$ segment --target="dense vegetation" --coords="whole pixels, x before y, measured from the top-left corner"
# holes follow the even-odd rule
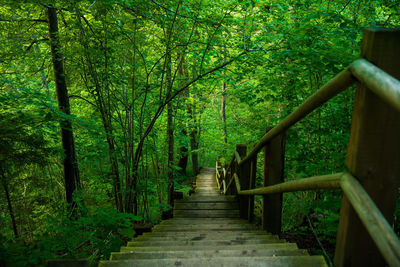
[[[220,155],[223,162],[229,161],[237,143],[252,145],[264,134],[266,127],[275,125],[318,88],[359,56],[363,28],[374,26],[394,27],[400,24],[400,6],[396,0],[356,1],[318,1],[234,0],[230,1],[182,0],[145,1],[141,0],[63,1],[3,1],[0,6],[0,260],[22,266],[40,265],[49,258],[90,258],[93,263],[106,257],[134,234],[133,224],[141,222],[158,223],[162,212],[169,209],[173,190],[187,193],[199,166],[215,166],[215,161]],[[285,171],[287,180],[343,170],[349,133],[354,91],[350,90],[336,97],[287,133],[286,162]],[[329,257],[334,246],[340,206],[340,192],[308,192],[285,195],[283,223],[286,236],[302,236],[301,240],[315,243]],[[55,92],[62,89],[62,79],[68,89],[69,113],[60,102],[60,95]],[[57,9],[58,24],[48,15],[53,6]],[[73,133],[73,137],[60,138],[61,127],[64,134]],[[67,150],[64,143],[67,139],[73,143]],[[260,158],[258,184],[262,179]],[[399,225],[399,207],[394,221]],[[58,25],[58,31],[49,29],[51,25]],[[69,163],[69,174],[63,171]],[[63,62],[63,71],[56,68]]]

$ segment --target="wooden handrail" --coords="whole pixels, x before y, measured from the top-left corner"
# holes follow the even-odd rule
[[[356,179],[350,173],[345,173],[340,180],[340,185],[344,193],[349,200],[360,219],[377,246],[382,255],[390,266],[400,266],[400,241],[399,239],[387,221],[368,194]]]
[[[347,69],[337,75],[322,87],[315,93],[311,96],[293,112],[289,115],[283,120],[275,127],[263,136],[259,143],[258,142],[255,146],[247,156],[238,163],[241,165],[248,161],[253,157],[272,139],[292,126],[314,110],[326,102],[330,99],[350,86],[356,81],[353,77],[350,71]]]
[[[376,94],[383,98],[384,100],[395,108],[400,111],[400,81],[385,72],[368,61],[364,59],[358,59],[352,63],[349,67],[349,69],[352,73],[360,82],[364,84],[372,91]]]
[[[304,178],[303,179],[290,181],[270,186],[247,190],[238,190],[238,195],[264,195],[269,194],[291,192],[307,190],[326,189],[340,189],[340,180],[345,173],[336,173],[334,174]],[[236,187],[240,189],[240,183],[236,182],[236,178],[235,177]]]

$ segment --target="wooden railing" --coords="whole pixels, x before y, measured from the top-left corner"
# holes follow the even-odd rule
[[[216,176],[219,189],[225,194],[237,194],[241,217],[251,221],[254,213],[254,195],[263,195],[262,221],[263,229],[276,234],[281,233],[282,193],[304,190],[329,189],[342,189],[343,195],[336,244],[334,266],[384,266],[385,262],[390,266],[400,266],[400,241],[391,226],[400,182],[400,84],[399,80],[400,76],[400,30],[366,29],[364,33],[361,58],[355,61],[310,97],[299,107],[275,127],[269,129],[257,144],[246,154],[246,145],[237,145],[236,150],[230,162],[224,168],[217,161]],[[285,131],[321,105],[356,82],[357,83],[352,122],[345,172],[284,182],[283,175],[284,167]],[[264,148],[264,187],[255,188],[257,154]]]

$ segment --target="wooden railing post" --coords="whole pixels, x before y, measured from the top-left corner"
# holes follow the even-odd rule
[[[222,180],[221,175],[221,171],[222,169],[220,159],[219,157],[216,162],[216,175],[218,190],[220,189],[220,184]]]
[[[250,170],[249,166],[250,166],[248,161],[240,166],[236,165],[237,166],[237,170],[236,171],[238,175],[240,183],[241,189],[241,190],[245,190],[249,188]],[[243,219],[248,219],[248,208],[249,196],[238,195],[239,204],[240,212],[240,217]],[[237,144],[239,145],[236,145],[236,150],[242,159],[246,156],[246,152],[247,150],[246,145],[241,144]]]
[[[268,186],[284,182],[284,161],[285,145],[286,137],[284,132],[283,134],[279,135],[273,139],[265,146],[264,153],[264,186]],[[282,193],[277,194],[264,195],[263,200],[263,214],[262,223],[263,229],[271,233],[275,234],[279,234],[281,231],[282,205]],[[272,129],[273,128],[267,128],[267,132]]]
[[[255,187],[256,178],[257,160],[257,155],[250,160],[250,170],[249,185],[249,189],[254,189]],[[254,195],[250,195],[252,196],[249,196],[248,205],[248,219],[251,223],[252,222],[254,214]],[[255,144],[252,146],[255,147]]]
[[[347,156],[347,166],[350,172],[356,177],[391,225],[393,217],[400,179],[400,113],[390,106],[379,97],[363,86],[358,84],[355,98],[350,139]],[[347,199],[343,196],[340,215],[334,263],[335,266],[385,266],[384,260]],[[362,48],[362,56],[395,78],[400,79],[400,30],[366,29],[364,33]]]
[[[236,171],[237,169],[237,165],[235,160],[233,160],[231,166],[231,167],[227,175],[228,183],[230,182],[231,183],[227,191],[227,194],[230,195],[234,195],[235,193],[235,186],[233,184],[234,182],[232,181],[233,177],[233,175]]]

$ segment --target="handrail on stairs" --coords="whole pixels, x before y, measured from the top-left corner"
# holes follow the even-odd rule
[[[400,103],[400,81],[395,78],[400,78],[400,53],[396,47],[400,47],[400,30],[365,29],[362,50],[362,58],[356,60],[322,87],[276,126],[268,131],[247,155],[245,145],[237,145],[231,161],[224,168],[217,160],[216,176],[218,188],[225,194],[234,194],[238,195],[241,218],[252,220],[254,209],[254,195],[262,195],[264,199],[262,213],[263,229],[276,234],[281,232],[282,193],[304,190],[329,189],[341,189],[344,193],[340,215],[334,262],[334,266],[382,266],[384,260],[389,266],[400,266],[400,240],[391,227],[396,200],[396,196],[400,183]],[[311,177],[287,182],[283,180],[285,137],[286,130],[339,93],[350,87],[354,83],[358,83],[355,99],[350,140],[347,155],[347,172]],[[264,187],[254,188],[256,175],[257,155],[264,148]]]

